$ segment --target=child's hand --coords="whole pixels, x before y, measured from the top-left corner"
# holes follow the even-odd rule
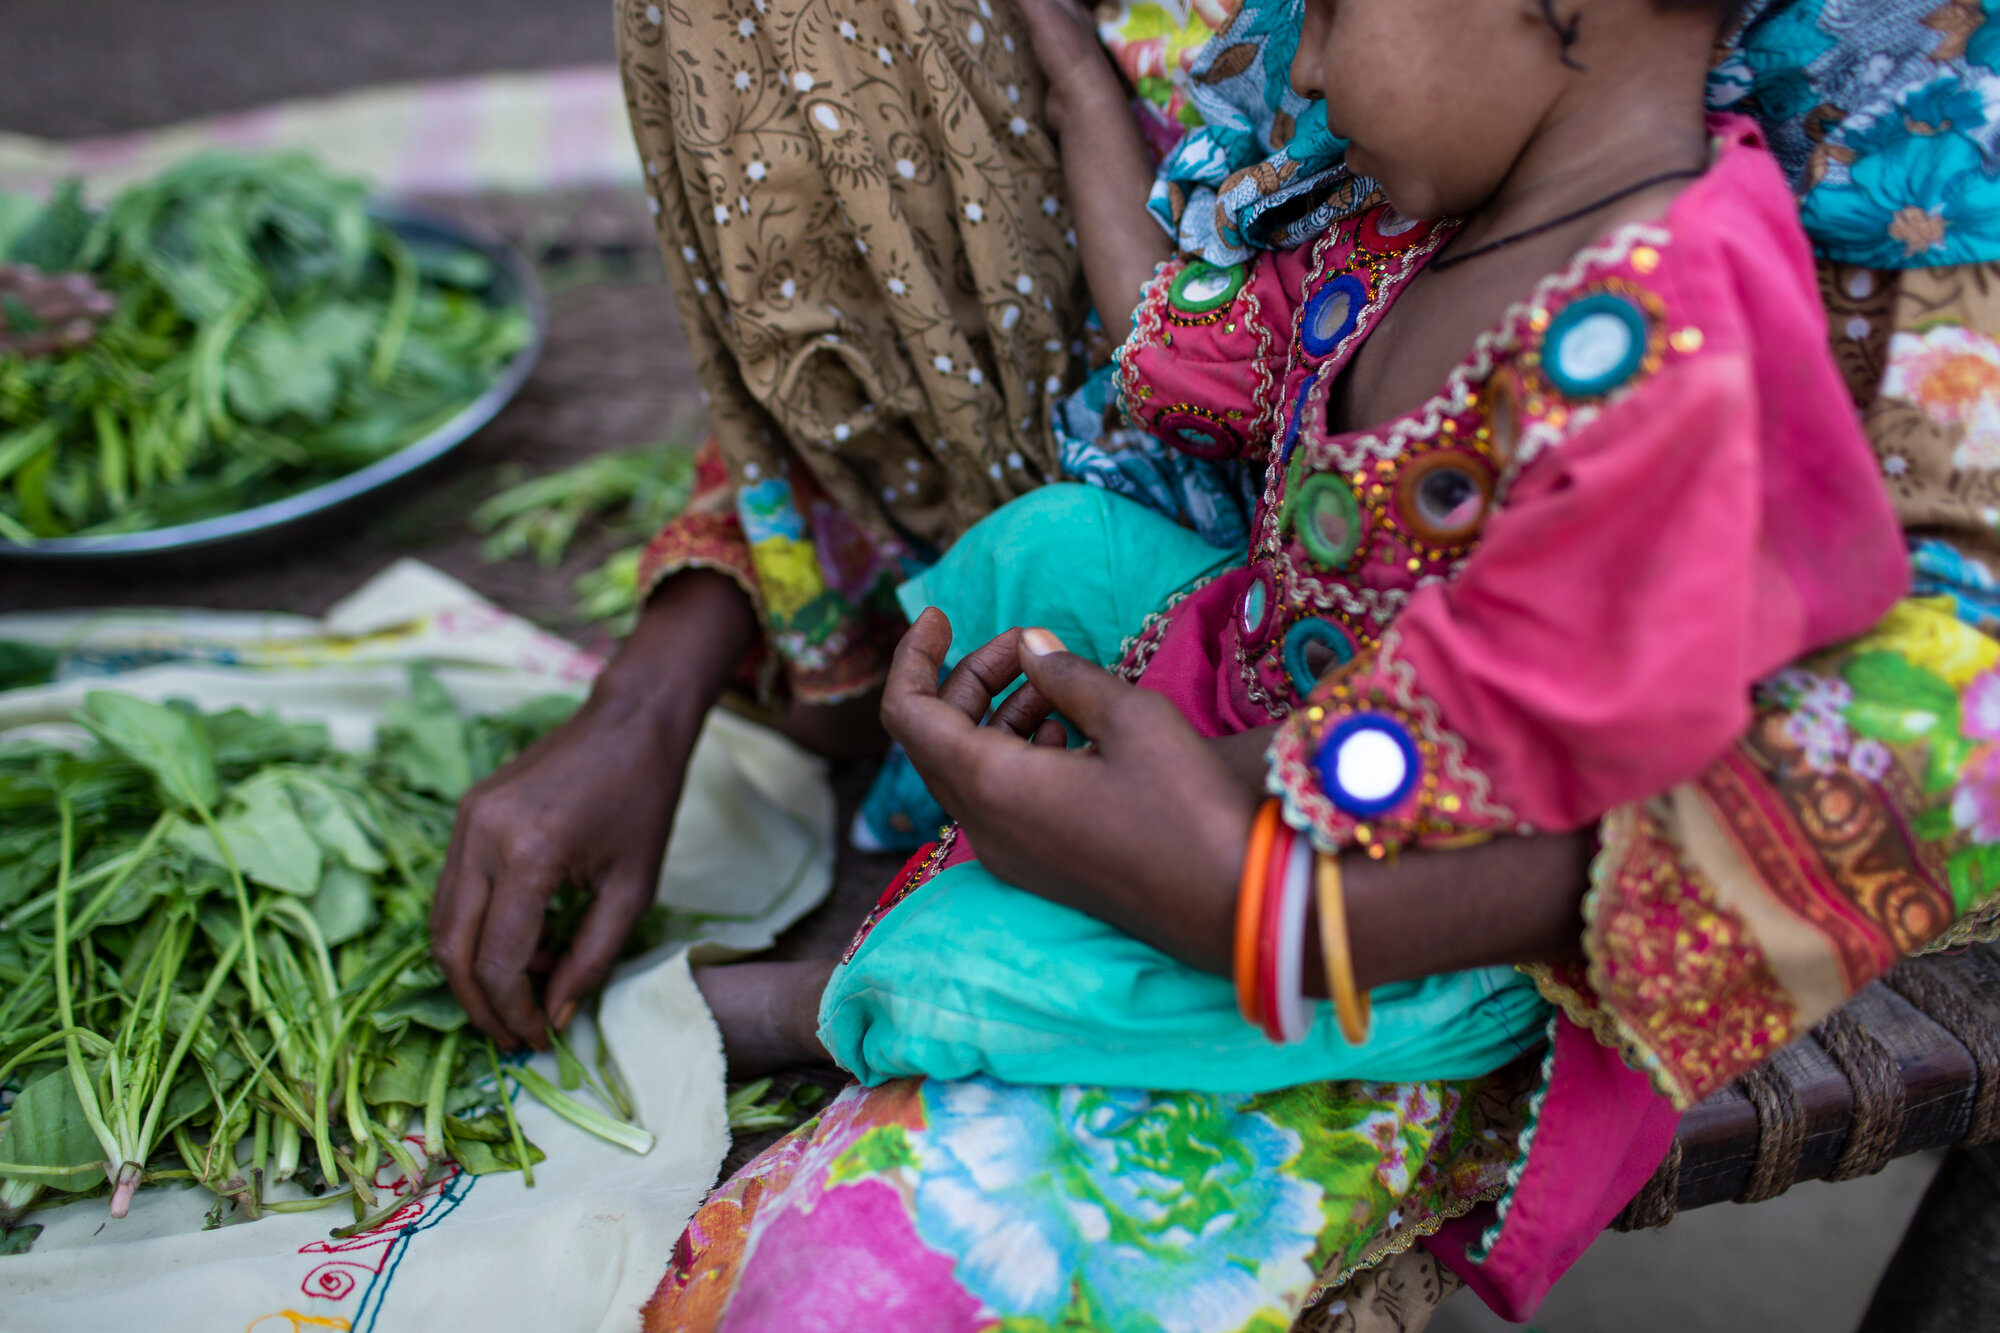
[[[1060,137],[1068,125],[1078,120],[1079,105],[1107,94],[1122,107],[1126,99],[1122,84],[1101,46],[1093,16],[1075,0],[1017,0],[1017,6],[1028,32],[1031,44],[1049,85],[1043,113],[1051,131]]]
[[[921,615],[899,647],[884,691],[883,720],[942,805],[964,826],[983,864],[1007,882],[1090,913],[1197,966],[1227,971],[1237,879],[1259,793],[1246,786],[1219,749],[1196,733],[1164,696],[1128,685],[1102,668],[1066,653],[1047,631],[1011,631],[966,658],[940,685],[939,671],[950,644],[950,623],[934,608]],[[1095,742],[1088,750],[1061,749],[1061,728],[1046,717],[1053,706]],[[1025,670],[1029,681],[980,727],[991,697]]]

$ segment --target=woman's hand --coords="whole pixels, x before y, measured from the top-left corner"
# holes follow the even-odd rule
[[[966,657],[940,686],[937,677],[951,634],[942,612],[921,616],[899,649],[884,695],[883,719],[946,809],[964,826],[981,861],[1009,883],[1089,913],[1193,966],[1229,976],[1239,873],[1261,789],[1268,728],[1212,740],[1199,737],[1163,696],[1131,686],[1065,651],[1046,630],[1011,631]],[[1499,838],[1461,849],[1410,849],[1391,861],[1345,855],[1346,903],[1356,979],[1363,988],[1469,968],[1580,957],[1580,910],[1595,840],[1584,832]],[[1059,710],[1095,742],[1089,750],[1065,750],[1049,710]],[[1307,949],[1303,979],[1308,995],[1327,994],[1317,949]],[[1028,681],[980,726],[993,697],[1023,671]]]
[[[1043,114],[1059,145],[1074,222],[1074,238],[1093,304],[1106,330],[1126,330],[1143,289],[1172,251],[1170,240],[1147,207],[1154,180],[1154,163],[1130,104],[1131,93],[1103,50],[1091,15],[1075,0],[1016,0],[1036,56],[1049,84]]]
[[[95,336],[98,326],[116,310],[116,300],[83,273],[46,274],[25,265],[0,265],[0,356],[36,357],[86,346]]]
[[[1049,83],[1043,114],[1052,132],[1059,138],[1070,125],[1084,123],[1075,113],[1108,96],[1122,106],[1126,100],[1123,86],[1100,41],[1094,17],[1076,0],[1016,0],[1037,61]]]
[[[883,720],[947,811],[964,826],[981,860],[1000,878],[1097,916],[1185,961],[1212,971],[1228,971],[1236,882],[1257,799],[1219,747],[1197,734],[1163,696],[1136,688],[1066,651],[1045,630],[1011,631],[971,654],[939,685],[941,662],[950,645],[950,622],[935,608],[923,613],[900,645],[884,693]],[[1091,749],[1062,750],[1060,727],[1046,720],[1052,703],[1093,741]],[[1025,669],[1029,681],[980,727],[991,700]]]
[[[433,955],[474,1023],[510,1049],[521,1043],[543,1048],[548,1024],[565,1027],[579,1000],[603,982],[634,922],[650,907],[688,760],[704,717],[757,632],[749,599],[725,576],[697,569],[674,577],[649,602],[635,630],[576,715],[468,793],[461,804],[432,911]],[[569,949],[556,963],[541,1004],[532,985],[546,909],[559,884],[566,880],[591,893],[591,902]]]

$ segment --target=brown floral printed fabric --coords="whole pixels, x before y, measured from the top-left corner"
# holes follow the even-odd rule
[[[1835,351],[1842,361],[1905,528],[1916,534],[1942,537],[1969,553],[2000,555],[2000,371],[2000,264],[1980,264],[1888,271],[1825,264],[1821,274]]]
[[[1413,1246],[1354,1276],[1345,1286],[1331,1292],[1302,1312],[1293,1325],[1293,1333],[1419,1333],[1429,1325],[1438,1306],[1464,1283],[1423,1246]]]
[[[1055,475],[1049,408],[1070,374],[1081,310],[1078,263],[1056,149],[1042,126],[1043,84],[1012,4],[962,0],[621,0],[618,18],[625,87],[674,291],[698,363],[722,453],[739,486],[805,467],[842,511],[871,531],[922,551],[939,549],[995,506]]]

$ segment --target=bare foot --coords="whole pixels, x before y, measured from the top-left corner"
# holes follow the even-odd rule
[[[804,1064],[833,1062],[816,1035],[818,1009],[822,994],[836,964],[830,961],[797,961],[789,962],[753,962],[694,968],[693,976],[720,1028],[729,1075],[738,1080]]]

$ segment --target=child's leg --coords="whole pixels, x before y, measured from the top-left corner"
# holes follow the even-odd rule
[[[1080,1083],[1221,1092],[1264,1091],[1320,1079],[1404,1080],[1472,1077],[1502,1066],[1541,1040],[1548,1009],[1529,979],[1510,968],[1492,968],[1377,988],[1371,1037],[1361,1048],[1346,1045],[1329,1005],[1321,1004],[1308,1040],[1296,1046],[1276,1046],[1239,1016],[1230,980],[1194,970],[1101,921],[1012,887],[971,861],[945,870],[893,907],[829,981],[819,1011],[819,1039],[835,1060],[868,1084],[906,1075],[958,1078],[984,1074],[1020,1083]]]

